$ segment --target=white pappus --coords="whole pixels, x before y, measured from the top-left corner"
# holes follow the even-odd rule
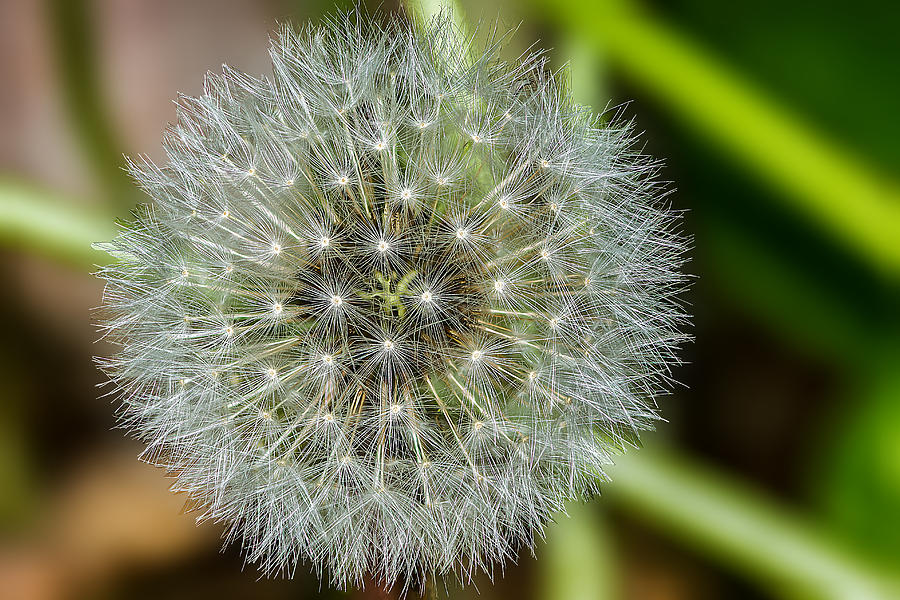
[[[561,75],[550,73],[540,52],[507,63],[500,58],[504,35],[480,45],[460,34],[445,14],[418,31],[399,19],[350,13],[302,29],[280,28],[272,43],[273,76],[254,78],[226,67],[221,75],[208,75],[202,96],[179,99],[178,121],[164,137],[168,164],[132,163],[134,177],[151,198],[114,241],[100,245],[118,259],[99,273],[106,282],[103,332],[119,346],[115,357],[100,360],[122,401],[121,422],[148,446],[143,458],[168,469],[207,519],[225,522],[228,534],[265,573],[291,574],[302,561],[335,586],[360,585],[366,578],[401,587],[453,572],[464,582],[532,547],[555,511],[596,491],[605,466],[657,418],[654,398],[667,390],[686,318],[677,298],[687,279],[680,273],[687,241],[656,177],[659,164],[637,151],[631,124],[602,119],[574,103]]]

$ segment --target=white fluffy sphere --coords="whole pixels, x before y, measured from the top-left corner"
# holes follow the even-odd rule
[[[402,585],[454,571],[464,580],[528,547],[563,502],[593,493],[611,454],[632,443],[655,420],[654,396],[665,390],[684,318],[675,297],[685,283],[679,272],[685,241],[676,231],[677,215],[663,203],[664,188],[653,181],[656,165],[634,149],[629,125],[606,123],[577,105],[538,53],[509,64],[499,59],[500,42],[477,49],[443,18],[417,33],[397,19],[378,24],[363,15],[344,15],[298,32],[284,27],[272,43],[273,77],[257,79],[227,68],[221,76],[208,75],[203,96],[181,99],[178,120],[165,137],[168,165],[134,164],[135,177],[153,199],[107,248],[118,260],[100,273],[106,281],[107,334],[122,346],[118,355],[103,362],[123,400],[122,420],[147,446],[145,458],[168,469],[210,519],[221,520],[264,572],[288,572],[305,560],[336,585],[359,584],[364,576]]]

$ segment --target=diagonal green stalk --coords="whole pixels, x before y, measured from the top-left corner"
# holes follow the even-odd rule
[[[565,509],[568,516],[562,515],[548,531],[546,543],[537,549],[538,573],[537,588],[539,592],[535,597],[545,599],[587,600],[611,600],[620,597],[617,564],[613,537],[608,531],[607,516],[595,503],[572,503]]]
[[[655,449],[646,448],[620,457],[615,467],[608,471],[613,481],[606,488],[608,494],[622,508],[674,535],[693,548],[739,568],[775,589],[803,597],[843,599],[884,599],[900,597],[900,585],[887,572],[871,565],[861,556],[818,531],[813,525],[763,497],[760,493],[709,469],[692,462],[668,448],[665,453]]]
[[[542,14],[588,45],[606,61],[658,99],[667,110],[727,152],[778,191],[802,213],[865,258],[889,278],[900,278],[900,190],[896,182],[872,171],[857,158],[783,108],[685,36],[648,15],[628,0],[569,0],[565,2],[531,0]]]
[[[30,252],[79,269],[87,269],[96,264],[107,263],[110,259],[106,253],[91,248],[92,243],[110,239],[115,233],[112,218],[89,209],[76,207],[73,202],[67,201],[35,186],[0,178],[0,246]]]

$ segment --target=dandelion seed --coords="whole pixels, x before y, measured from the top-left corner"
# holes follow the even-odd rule
[[[106,282],[104,329],[121,351],[103,362],[123,401],[122,423],[148,444],[145,455],[175,475],[174,489],[191,497],[266,574],[293,574],[300,563],[309,563],[318,576],[341,588],[373,579],[405,588],[429,577],[456,573],[463,582],[534,546],[537,535],[569,500],[591,497],[610,458],[656,423],[655,396],[668,390],[687,318],[676,299],[686,283],[679,271],[686,245],[651,160],[641,155],[631,125],[597,117],[576,103],[538,53],[516,62],[501,61],[502,43],[483,46],[459,33],[446,13],[418,32],[397,18],[376,24],[353,12],[298,32],[286,27],[273,37],[271,77],[258,79],[227,69],[224,76],[209,75],[201,98],[187,99],[164,143],[168,164],[135,166],[132,173],[153,199],[109,246],[117,260],[99,271]]]

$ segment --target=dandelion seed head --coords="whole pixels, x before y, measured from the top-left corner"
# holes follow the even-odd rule
[[[131,172],[151,199],[110,245],[117,261],[105,267],[104,332],[119,347],[116,356],[101,360],[123,401],[122,423],[147,445],[145,457],[176,475],[173,488],[190,496],[205,518],[227,524],[227,534],[265,574],[292,574],[302,562],[338,588],[371,579],[407,587],[435,575],[456,574],[464,583],[532,547],[550,520],[569,501],[594,495],[604,466],[657,420],[655,398],[668,390],[687,318],[677,300],[687,281],[680,271],[687,242],[655,176],[659,165],[639,152],[635,132],[615,116],[603,120],[575,102],[539,53],[508,63],[500,58],[503,43],[479,44],[461,35],[446,13],[418,32],[402,21],[354,12],[296,30],[284,26],[272,39],[272,76],[258,79],[229,68],[207,79],[203,95],[179,101],[178,122],[165,137],[167,164],[133,163]]]

